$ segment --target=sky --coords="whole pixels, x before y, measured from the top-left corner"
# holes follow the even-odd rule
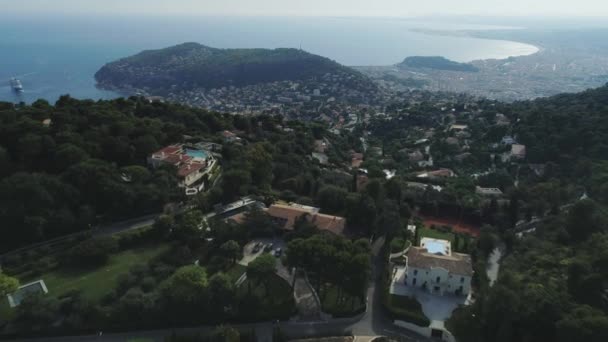
[[[373,16],[406,17],[446,15],[507,16],[523,16],[564,17],[583,16],[608,17],[608,0],[428,0],[0,0],[0,13],[36,14],[43,15],[72,14],[111,14],[182,15],[219,15],[252,16]]]

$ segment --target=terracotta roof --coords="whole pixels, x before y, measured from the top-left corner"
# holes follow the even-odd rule
[[[194,162],[196,163],[191,163],[185,164],[180,167],[179,168],[177,172],[178,177],[185,177],[204,168],[206,166],[205,163],[198,163]]]
[[[164,153],[165,155],[174,154],[182,150],[182,146],[180,145],[170,145],[154,153],[154,155],[161,155]]]
[[[321,214],[318,213],[319,208],[292,206],[294,205],[272,204],[266,211],[270,216],[276,219],[280,219],[283,223],[281,228],[288,230],[293,230],[297,218],[306,215],[308,220],[315,225],[318,229],[331,231],[336,234],[342,234],[345,227],[346,221],[343,217]]]
[[[311,217],[311,221],[318,229],[325,230],[333,232],[334,234],[341,235],[345,229],[346,219],[342,217],[322,214],[316,214]]]
[[[168,163],[174,165],[178,165],[182,163],[187,163],[193,158],[187,155],[175,154],[169,154],[171,155],[166,155],[162,160],[163,162]]]
[[[450,256],[442,255],[429,254],[425,248],[417,247],[411,247],[407,253],[408,266],[424,269],[438,268],[439,267],[447,270],[453,274],[471,276],[473,273],[472,263],[470,255],[457,253],[452,253]]]

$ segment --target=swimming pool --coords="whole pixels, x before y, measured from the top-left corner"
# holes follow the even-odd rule
[[[423,238],[421,242],[422,247],[426,249],[428,253],[435,254],[449,255],[450,254],[449,249],[449,243],[450,242],[441,240],[433,239]]]
[[[206,159],[208,158],[208,156],[206,152],[201,150],[189,149],[185,149],[185,154],[193,158]]]

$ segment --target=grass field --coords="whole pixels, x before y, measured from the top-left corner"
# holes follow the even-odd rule
[[[72,290],[80,290],[83,297],[95,301],[99,300],[115,286],[118,276],[123,273],[127,273],[131,267],[137,264],[143,264],[165,251],[169,247],[165,245],[158,245],[156,246],[140,248],[125,251],[112,255],[106,265],[102,267],[88,271],[59,269],[43,274],[35,279],[22,280],[23,283],[40,279],[44,280],[50,295],[58,297]]]

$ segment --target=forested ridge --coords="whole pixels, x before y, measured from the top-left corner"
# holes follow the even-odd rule
[[[96,79],[101,85],[122,88],[151,89],[161,94],[174,89],[189,89],[194,87],[207,88],[217,88],[229,86],[239,87],[275,81],[306,80],[330,74],[349,75],[367,84],[372,82],[358,72],[343,66],[327,58],[311,54],[301,50],[284,48],[278,49],[217,49],[194,43],[185,43],[164,49],[146,51],[105,65],[95,75]]]

